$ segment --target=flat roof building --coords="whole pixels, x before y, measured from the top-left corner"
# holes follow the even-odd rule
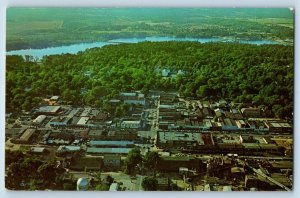
[[[92,147],[88,147],[87,149],[87,153],[90,154],[100,155],[101,154],[128,154],[130,152],[131,148],[100,148]]]
[[[77,125],[86,125],[89,119],[89,117],[81,117],[77,123]]]
[[[141,127],[141,121],[139,120],[135,121],[134,119],[134,121],[130,121],[126,120],[127,121],[122,121],[121,124],[121,128],[126,128],[137,129]]]
[[[91,141],[87,144],[90,146],[95,147],[130,147],[134,145],[134,142],[132,141]]]
[[[35,125],[39,125],[46,119],[46,115],[41,115],[37,116],[33,121],[34,126]]]
[[[44,106],[40,107],[37,111],[38,114],[50,115],[54,115],[55,114],[59,111],[61,107],[59,106]]]
[[[22,143],[28,143],[32,138],[32,137],[36,131],[36,129],[27,129],[21,136],[21,137],[16,140],[17,142]]]

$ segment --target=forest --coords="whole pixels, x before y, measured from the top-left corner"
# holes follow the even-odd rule
[[[109,108],[109,100],[118,96],[120,91],[134,91],[139,90],[146,94],[151,90],[177,91],[185,97],[200,98],[211,100],[224,99],[244,103],[250,103],[254,106],[264,106],[273,112],[276,117],[287,118],[292,118],[293,109],[294,55],[292,46],[276,45],[256,45],[233,43],[209,43],[203,44],[196,42],[143,42],[135,44],[126,44],[110,45],[99,48],[93,48],[77,54],[69,54],[45,56],[41,61],[37,62],[30,56],[7,56],[6,65],[6,112],[13,112],[28,111],[41,103],[42,98],[53,95],[61,95],[70,105],[88,105],[106,109]],[[162,70],[169,70],[172,75],[162,76]]]

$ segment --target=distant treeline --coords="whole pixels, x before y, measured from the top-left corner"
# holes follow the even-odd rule
[[[70,54],[45,56],[40,63],[33,61],[31,57],[7,56],[6,93],[6,104],[8,110],[29,110],[41,102],[41,98],[50,95],[61,95],[69,104],[98,106],[104,108],[109,108],[109,100],[118,96],[120,91],[129,91],[140,90],[146,94],[151,89],[169,90],[176,91],[187,97],[197,97],[214,100],[222,98],[238,102],[251,103],[255,106],[264,106],[272,111],[278,117],[292,117],[293,107],[294,60],[293,47],[280,45],[255,45],[232,43],[212,43],[202,44],[195,42],[144,42],[136,44],[126,44],[112,45],[88,50],[75,55]],[[168,77],[162,77],[162,70],[171,70]]]
[[[202,9],[162,8],[122,8],[105,8],[101,9],[89,8],[13,8],[8,8],[7,13],[7,50],[12,50],[34,48],[41,48],[86,42],[105,41],[118,38],[129,38],[153,36],[190,37],[200,38],[223,37],[230,37],[236,39],[265,40],[279,40],[285,42],[287,39],[292,41],[294,36],[293,19],[293,12],[286,8],[272,9],[240,8],[226,9],[222,8]]]

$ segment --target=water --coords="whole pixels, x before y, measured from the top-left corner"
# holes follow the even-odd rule
[[[194,41],[202,43],[213,42],[235,42],[251,44],[259,45],[266,44],[279,44],[278,42],[269,40],[255,40],[251,41],[247,40],[235,40],[228,38],[187,38],[165,37],[146,37],[144,38],[122,38],[110,40],[106,42],[81,43],[66,46],[52,47],[40,49],[28,49],[9,51],[5,54],[10,55],[28,55],[32,56],[37,59],[41,59],[43,56],[48,55],[67,54],[65,53],[75,54],[81,51],[91,48],[98,47],[102,47],[106,45],[110,45],[120,43],[136,43],[146,41],[158,42],[167,41]]]

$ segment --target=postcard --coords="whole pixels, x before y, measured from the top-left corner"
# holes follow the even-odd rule
[[[293,187],[294,35],[294,10],[287,8],[49,8],[12,7],[7,9],[6,26],[6,99],[5,126],[5,186],[7,190],[102,191],[291,191]]]

